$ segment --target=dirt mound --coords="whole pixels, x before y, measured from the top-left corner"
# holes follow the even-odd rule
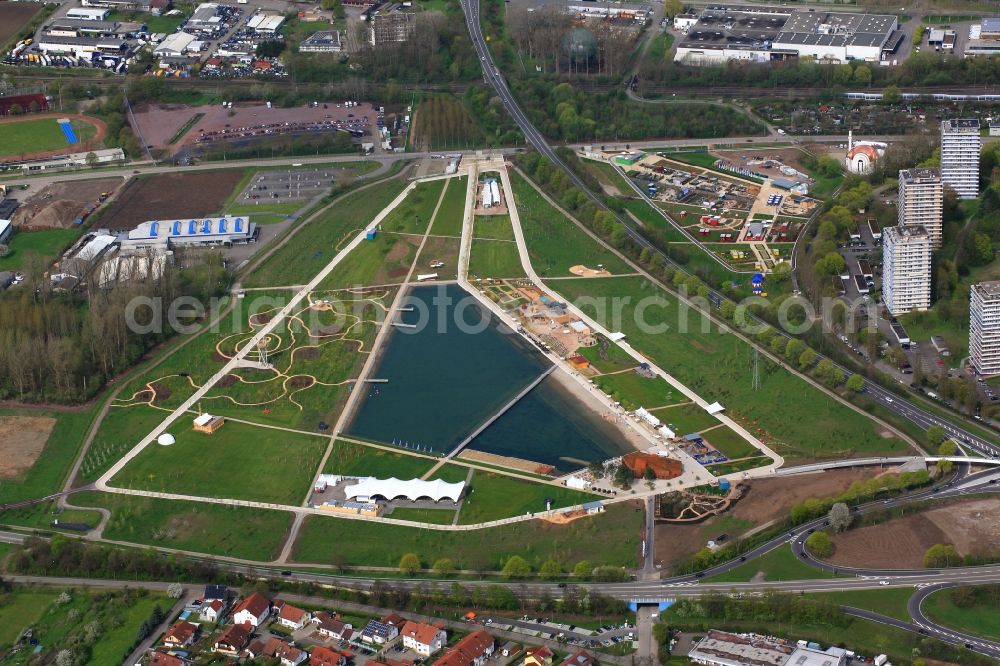
[[[265,325],[270,322],[273,317],[273,315],[269,313],[261,313],[253,315],[251,318],[250,316],[249,322],[251,326],[261,326]]]
[[[333,325],[319,326],[315,331],[318,336],[330,336],[338,334],[342,331],[343,326]],[[308,357],[301,357],[304,358],[310,358]],[[318,349],[317,352],[318,357]]]
[[[294,354],[296,359],[301,360],[314,360],[320,358],[320,349],[313,347],[298,348]]]
[[[153,383],[152,388],[154,393],[153,402],[154,404],[162,402],[168,399],[172,395],[172,391],[168,388],[158,383]]]
[[[24,229],[70,228],[78,219],[84,219],[98,208],[102,194],[110,194],[122,183],[117,177],[91,180],[61,182],[48,185],[29,197],[14,214],[13,219],[14,226]]]

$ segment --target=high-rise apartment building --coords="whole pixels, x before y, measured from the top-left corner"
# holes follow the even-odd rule
[[[930,233],[932,249],[941,248],[942,237],[943,190],[940,171],[936,169],[926,168],[899,171],[898,204],[898,224],[903,225],[921,225]]]
[[[972,285],[970,292],[970,313],[969,346],[970,362],[980,375],[1000,375],[1000,281],[992,281]]]
[[[942,121],[941,128],[941,178],[943,183],[953,188],[961,199],[974,199],[978,196],[979,186],[979,164],[981,148],[980,125],[978,119],[951,119]]]
[[[882,298],[891,314],[898,315],[915,310],[925,310],[930,306],[931,284],[931,240],[928,231],[920,226],[889,226],[883,229],[883,261]]]

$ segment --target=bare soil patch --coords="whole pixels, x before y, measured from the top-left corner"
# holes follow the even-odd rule
[[[125,231],[134,229],[143,222],[153,220],[179,219],[212,215],[222,210],[223,204],[241,181],[244,174],[242,170],[222,170],[182,173],[160,174],[130,180],[112,203],[102,219],[102,225],[110,229]]]
[[[313,347],[297,348],[294,353],[295,360],[314,360],[320,358],[320,349]]]
[[[0,479],[12,479],[20,477],[31,468],[41,453],[57,420],[50,417],[0,416]]]
[[[168,399],[172,394],[172,390],[158,383],[153,383],[152,387],[154,394],[153,403],[159,403]]]
[[[962,556],[995,551],[1000,539],[1000,498],[951,503],[917,514],[876,525],[855,529],[833,537],[837,552],[830,558],[830,563],[860,567],[917,569],[923,567],[923,557],[927,549],[938,543],[951,543]]]
[[[749,490],[730,510],[696,525],[657,524],[655,528],[655,554],[657,563],[668,567],[692,556],[705,545],[705,541],[723,530],[732,537],[737,537],[755,528],[787,515],[791,506],[811,497],[822,497],[834,495],[845,490],[856,480],[863,480],[876,475],[877,471],[872,469],[859,468],[826,471],[822,473],[756,480],[748,483]],[[726,525],[724,530],[716,526],[730,518],[738,519],[752,523],[747,529],[735,530]]]
[[[27,199],[15,212],[13,218],[14,226],[25,230],[72,227],[76,220],[84,217],[94,211],[100,204],[99,198],[102,193],[113,193],[121,184],[121,178],[105,178],[89,180],[58,182],[46,186]]]
[[[292,377],[288,382],[288,386],[292,388],[306,388],[311,386],[315,383],[315,379],[312,376],[298,375]]]

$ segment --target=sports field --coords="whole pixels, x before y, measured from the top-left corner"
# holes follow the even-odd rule
[[[70,122],[78,141],[75,145],[69,143],[55,117],[42,118],[11,121],[2,123],[3,129],[0,133],[0,157],[14,157],[42,152],[73,148],[79,149],[82,144],[96,133],[96,128],[91,124],[75,119]]]

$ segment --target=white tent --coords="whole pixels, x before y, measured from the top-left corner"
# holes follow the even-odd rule
[[[716,414],[720,412],[724,411],[725,408],[720,403],[716,401],[711,404],[707,405],[705,409],[710,414]]]
[[[465,488],[465,482],[449,483],[442,480],[425,481],[420,479],[402,480],[396,478],[382,479],[368,477],[362,479],[356,484],[345,489],[345,496],[349,499],[382,497],[388,500],[403,498],[413,501],[423,498],[427,498],[436,501],[447,499],[457,502]]]

